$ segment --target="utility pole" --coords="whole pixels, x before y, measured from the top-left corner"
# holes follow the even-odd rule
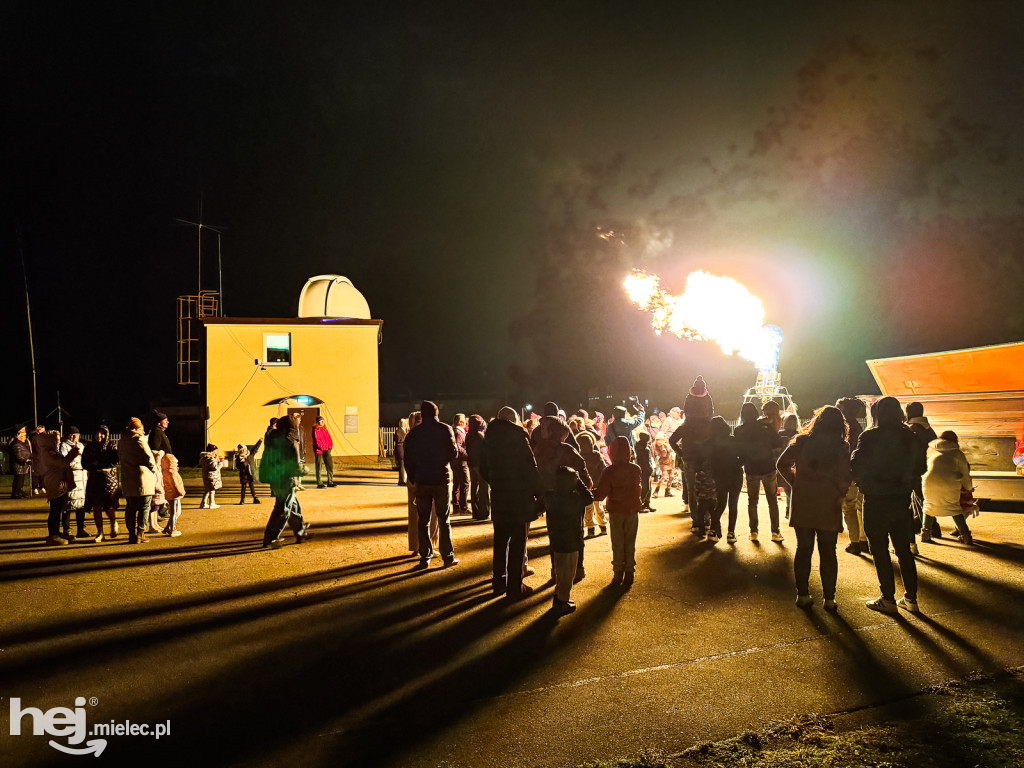
[[[32,379],[33,405],[33,413],[34,425],[39,423],[38,416],[36,386],[36,373],[30,304],[27,278],[27,274],[20,230],[16,230],[16,234],[21,260],[25,290],[26,306],[28,325]]]

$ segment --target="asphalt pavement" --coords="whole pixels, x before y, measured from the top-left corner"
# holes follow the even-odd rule
[[[816,570],[811,582],[817,605],[806,611],[795,607],[792,566],[795,537],[789,528],[782,543],[767,542],[767,509],[762,509],[762,542],[750,542],[742,507],[736,545],[695,540],[679,498],[656,499],[657,512],[640,518],[637,580],[632,589],[612,588],[609,537],[587,540],[586,579],[572,590],[578,612],[557,620],[549,611],[552,589],[543,521],[535,525],[529,541],[535,596],[514,604],[491,596],[491,525],[456,516],[452,527],[460,566],[419,570],[407,551],[405,489],[396,486],[394,473],[366,469],[345,471],[338,488],[305,490],[300,497],[315,537],[274,551],[259,547],[270,505],[237,504],[237,483],[218,493],[220,510],[198,510],[199,488],[190,483],[179,538],[156,537],[147,545],[114,542],[45,547],[45,500],[0,501],[0,696],[0,752],[6,765],[54,765],[82,758],[63,754],[102,739],[104,765],[574,766],[586,760],[633,755],[648,747],[670,753],[798,714],[847,712],[903,700],[912,709],[915,692],[940,681],[1024,663],[1023,515],[985,513],[971,522],[977,544],[973,549],[947,538],[923,547],[919,561],[921,615],[883,616],[864,607],[878,592],[871,557],[840,553],[838,615],[823,612]],[[149,726],[150,735],[97,734],[96,724],[129,730]],[[11,698],[22,713],[20,735],[11,735]]]

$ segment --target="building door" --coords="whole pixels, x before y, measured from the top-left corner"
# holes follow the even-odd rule
[[[305,462],[311,464],[314,462],[314,446],[312,432],[315,425],[316,421],[320,414],[319,408],[313,407],[307,407],[303,408],[288,408],[288,414],[289,418],[294,414],[299,414],[300,418],[299,428],[300,432],[300,443],[303,453],[302,457]]]

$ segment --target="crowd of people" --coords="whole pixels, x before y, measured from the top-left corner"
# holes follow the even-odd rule
[[[970,466],[953,431],[935,435],[918,402],[903,408],[892,396],[875,401],[868,414],[863,402],[851,397],[818,409],[806,425],[772,401],[743,403],[735,430],[716,410],[704,379],[698,376],[680,408],[648,415],[637,397],[613,409],[610,418],[580,410],[570,417],[553,402],[523,421],[516,410],[505,406],[488,422],[480,415],[455,414],[451,426],[440,420],[437,406],[429,400],[401,422],[395,439],[400,485],[407,488],[409,550],[425,569],[437,555],[445,568],[459,565],[452,538],[451,515],[462,514],[493,523],[493,591],[515,601],[533,593],[527,543],[531,523],[545,517],[555,589],[552,609],[560,615],[575,611],[571,587],[585,578],[585,542],[598,536],[610,535],[613,586],[629,587],[636,579],[635,546],[641,514],[654,512],[651,499],[678,491],[694,536],[715,546],[722,538],[735,545],[740,494],[746,492],[749,539],[758,542],[762,490],[772,542],[783,542],[782,512],[795,534],[794,574],[798,606],[811,607],[812,552],[818,548],[823,608],[837,611],[838,534],[849,531],[849,554],[873,556],[881,594],[867,606],[880,612],[917,611],[917,535],[924,544],[943,535],[936,518],[951,517],[962,543],[974,543],[964,513],[972,510]],[[148,435],[140,418],[131,418],[116,444],[103,424],[83,447],[79,430],[19,432],[8,448],[13,477],[12,498],[43,494],[49,501],[46,544],[118,539],[118,508],[123,498],[125,533],[130,544],[147,543],[149,533],[177,537],[185,487],[167,434],[168,416],[155,411]],[[305,461],[298,414],[272,419],[263,438],[252,445],[238,444],[234,455],[243,504],[248,493],[258,505],[255,480],[268,484],[275,503],[262,537],[264,548],[279,548],[289,527],[300,544],[311,537],[299,500]],[[200,507],[216,509],[225,460],[211,443],[199,456],[204,495]],[[334,486],[331,435],[322,416],[312,430],[318,488]],[[889,546],[899,561],[904,593],[898,599]],[[96,533],[87,531],[87,513],[92,512]]]
[[[462,513],[494,523],[492,591],[515,601],[534,592],[523,580],[533,573],[526,547],[531,523],[544,516],[550,545],[555,592],[552,609],[561,615],[575,610],[571,587],[585,577],[585,540],[610,532],[613,585],[627,587],[636,579],[635,543],[641,514],[655,512],[650,500],[678,489],[694,536],[715,546],[721,539],[735,545],[740,494],[746,492],[749,539],[759,541],[759,497],[764,494],[771,541],[783,543],[782,514],[795,534],[794,575],[798,607],[813,606],[810,590],[813,551],[818,547],[823,608],[837,611],[838,536],[846,527],[850,541],[847,553],[872,556],[881,592],[867,607],[880,612],[918,611],[916,562],[918,532],[923,543],[943,535],[935,518],[951,517],[964,544],[974,544],[964,512],[974,510],[970,466],[954,432],[933,433],[920,403],[910,403],[905,414],[898,400],[884,396],[867,408],[859,398],[841,398],[835,406],[820,407],[806,424],[773,401],[744,403],[736,429],[716,412],[705,381],[698,376],[680,408],[649,415],[637,397],[614,409],[610,418],[580,410],[570,417],[552,401],[526,419],[507,406],[487,423],[480,415],[455,415],[451,426],[440,421],[437,405],[427,400],[399,426],[396,449],[400,464],[399,484],[408,487],[408,548],[425,569],[438,554],[445,568],[459,564],[452,541],[450,515]],[[904,593],[898,599],[889,545],[899,561]]]
[[[13,480],[11,498],[44,496],[49,502],[46,545],[117,540],[122,532],[118,514],[122,499],[124,532],[130,545],[147,543],[151,534],[180,537],[179,520],[186,491],[166,430],[170,422],[166,414],[153,412],[151,430],[147,433],[140,418],[130,418],[119,440],[113,441],[109,427],[101,424],[89,442],[82,444],[80,430],[71,426],[62,434],[38,425],[30,436],[25,427],[21,427],[7,449]],[[300,543],[310,536],[295,492],[303,489],[304,459],[298,414],[272,419],[264,437],[252,445],[238,444],[234,462],[239,475],[241,495],[238,504],[245,504],[247,490],[254,504],[261,503],[256,493],[257,468],[255,457],[266,442],[258,470],[259,480],[269,485],[275,504],[266,528],[263,545],[268,548],[281,548],[283,531],[290,525]],[[215,495],[223,486],[221,473],[227,462],[215,444],[208,444],[199,456],[203,493],[199,509],[220,509]],[[318,488],[334,486],[331,435],[322,416],[312,430]],[[96,533],[87,531],[87,513],[92,512]],[[321,483],[321,468],[326,469],[326,483]]]

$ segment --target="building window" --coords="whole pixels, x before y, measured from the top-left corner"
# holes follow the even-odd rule
[[[266,365],[283,366],[290,366],[292,353],[291,346],[291,333],[264,333],[264,360]]]

